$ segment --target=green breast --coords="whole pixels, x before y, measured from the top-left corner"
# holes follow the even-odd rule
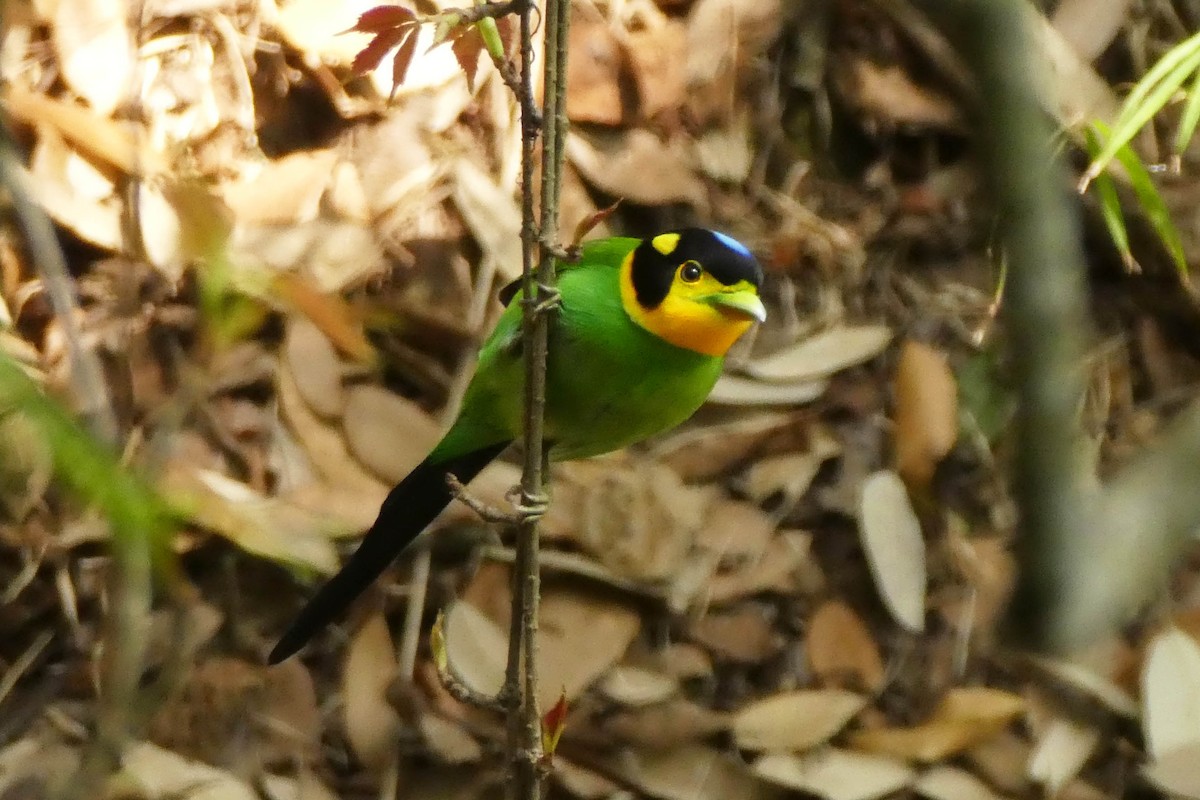
[[[622,309],[619,287],[619,264],[638,241],[633,239],[608,239],[586,246],[582,262],[561,269],[558,283],[563,301],[551,331],[547,378],[546,438],[554,443],[552,457],[559,460],[584,457],[615,450],[671,428],[688,418],[705,400],[720,373],[723,359],[676,347],[636,325]],[[524,370],[520,355],[521,309],[518,296],[503,312],[495,330],[481,349],[477,371],[466,394],[460,416],[432,456],[449,458],[489,444],[521,437]]]
[[[720,373],[723,360],[674,346],[634,324],[621,306],[617,268],[596,268],[565,271],[560,282],[563,300],[559,323],[553,330],[547,380],[547,435],[556,442],[552,455],[559,459],[584,457],[614,450],[674,427],[692,415],[705,400]]]

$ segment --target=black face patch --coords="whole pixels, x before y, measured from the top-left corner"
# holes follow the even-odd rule
[[[650,310],[658,307],[668,295],[679,267],[686,262],[694,261],[723,285],[731,286],[743,281],[748,281],[757,288],[761,288],[763,274],[760,266],[749,250],[735,240],[723,234],[700,228],[687,228],[673,231],[642,241],[632,254],[631,279],[637,301],[643,308]],[[664,240],[669,242],[672,234],[678,234],[678,239],[671,247],[661,247],[669,251],[665,255],[660,248]]]

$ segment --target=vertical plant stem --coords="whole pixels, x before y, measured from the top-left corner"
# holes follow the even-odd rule
[[[539,121],[534,99],[531,1],[520,9],[521,52],[522,180],[522,228],[525,380],[524,463],[521,485],[521,505],[527,512],[518,527],[508,665],[505,688],[508,705],[508,732],[514,772],[513,794],[521,800],[536,800],[541,797],[541,722],[537,699],[537,641],[539,594],[539,530],[536,509],[544,508],[548,453],[544,437],[544,415],[546,399],[546,359],[555,287],[555,243],[558,225],[558,205],[566,125],[564,102],[569,3],[565,0],[546,0],[543,20],[545,29],[543,103]],[[535,145],[539,126],[543,132],[540,219],[535,221],[533,187]],[[535,250],[541,245],[535,274]]]
[[[1077,602],[1087,603],[1076,574],[1097,540],[1089,536],[1089,510],[1085,507],[1078,447],[1077,409],[1084,392],[1081,364],[1087,323],[1084,274],[1079,228],[1064,170],[1054,154],[1055,129],[1039,106],[1034,74],[1027,65],[1036,46],[1030,34],[1033,12],[1018,0],[922,0],[917,4],[944,27],[975,74],[982,102],[976,122],[982,159],[998,210],[1000,237],[1010,266],[1005,310],[1013,371],[1019,393],[1014,484],[1021,517],[1016,549],[1021,571],[1008,615],[1009,632],[1023,645],[1037,647],[1062,646],[1078,637],[1060,611]]]

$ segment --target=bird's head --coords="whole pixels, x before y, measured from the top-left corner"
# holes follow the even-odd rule
[[[713,356],[723,356],[732,344],[756,321],[765,321],[766,311],[759,294],[763,279],[762,269],[747,247],[729,236],[705,229],[687,228],[660,234],[642,241],[623,261],[620,279],[623,306],[632,320],[643,328],[677,346]]]

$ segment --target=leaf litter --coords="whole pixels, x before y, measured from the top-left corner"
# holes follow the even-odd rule
[[[957,81],[954,65],[915,21],[852,2],[817,24],[811,9],[745,0],[663,0],[575,7],[563,231],[620,197],[627,202],[602,224],[616,234],[694,222],[726,230],[750,244],[768,269],[771,319],[732,360],[710,403],[682,428],[628,454],[556,468],[547,538],[562,568],[546,563],[541,703],[570,699],[553,770],[564,797],[775,798],[797,791],[834,800],[917,794],[931,799],[1119,796],[1147,783],[1175,796],[1199,797],[1194,573],[1186,563],[1141,620],[1096,652],[1015,661],[996,647],[996,624],[1014,579],[1014,520],[1004,480],[1011,434],[974,414],[1010,406],[1004,378],[978,329],[997,290],[963,128],[964,110],[929,70]],[[494,67],[466,33],[434,48],[432,28],[383,27],[358,0],[262,4],[148,3],[139,29],[121,0],[4,5],[1,99],[24,154],[20,170],[67,245],[84,345],[104,361],[128,467],[153,477],[179,513],[177,583],[155,600],[146,681],[164,673],[159,713],[121,755],[127,789],[145,797],[355,797],[398,764],[412,798],[495,796],[503,735],[488,715],[462,707],[428,679],[432,653],[419,642],[415,675],[397,675],[408,565],[300,660],[268,671],[259,658],[306,592],[308,576],[334,570],[387,491],[432,445],[478,332],[463,320],[496,316],[491,290],[518,274],[517,116]],[[104,530],[51,480],[48,452],[6,408],[0,435],[0,796],[19,786],[49,788],[75,770],[100,710],[91,677],[106,654]],[[1126,461],[1199,374],[1186,335],[1195,310],[1183,303],[1165,323],[1158,305],[1112,308],[1096,331],[1096,383],[1108,391],[1092,406],[1102,473]],[[435,608],[447,608],[446,651],[456,673],[477,689],[496,689],[503,669],[509,566],[479,557],[479,520],[459,506],[441,517],[425,631]],[[9,221],[0,230],[0,341],[53,396],[64,397],[71,364],[34,261]],[[1116,107],[1109,85],[1138,77],[1072,53],[1071,13],[1039,21],[1045,57],[1069,65],[1086,97],[1059,88],[1049,110]],[[822,96],[844,111],[867,146],[856,174],[812,169],[825,155],[797,131]],[[471,492],[499,507],[516,478],[511,463],[486,470]],[[1110,13],[1104,36],[1177,29]],[[236,344],[219,346],[216,329],[241,330]]]

